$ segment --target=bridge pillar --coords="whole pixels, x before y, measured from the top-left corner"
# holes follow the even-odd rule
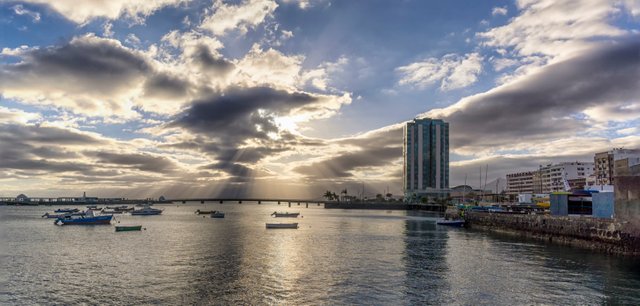
[[[306,206],[307,209],[309,207],[309,203],[307,201]]]
[[[239,199],[238,204],[242,204],[242,201],[240,200]]]
[[[278,201],[277,204],[280,205],[281,203],[281,201]]]
[[[300,202],[298,202],[297,204],[299,207],[300,203]]]
[[[258,204],[261,204],[261,201],[258,201]]]
[[[204,204],[205,201],[201,201],[201,204]]]
[[[219,204],[222,204],[224,202],[221,200],[220,199]]]
[[[318,201],[317,206],[320,206],[320,203]]]
[[[288,202],[288,207],[291,207],[291,202]]]
[[[185,204],[186,202],[187,201],[182,201],[182,204]]]

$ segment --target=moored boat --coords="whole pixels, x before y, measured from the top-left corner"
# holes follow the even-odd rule
[[[77,216],[67,215],[62,218],[58,218],[54,223],[55,224],[61,223],[63,225],[97,225],[110,224],[110,222],[113,217],[112,215],[106,215],[94,216],[91,211],[85,215]]]
[[[79,212],[79,209],[75,208],[65,208],[61,209],[58,209],[53,212],[57,213],[72,213]]]
[[[193,213],[198,214],[210,214],[216,211],[206,211],[198,209],[199,210],[197,210]]]
[[[123,211],[120,211],[112,209],[104,209],[100,212],[103,214],[123,214]]]
[[[298,223],[266,223],[266,228],[269,229],[297,229],[298,227]]]
[[[300,214],[301,213],[297,213],[279,212],[273,212],[271,215],[275,217],[282,217],[297,218]]]
[[[148,204],[141,209],[131,211],[131,215],[158,215],[162,214],[162,210],[149,207]]]
[[[456,227],[463,227],[465,223],[465,220],[452,220],[440,219],[436,221],[437,226],[438,225],[452,226]]]
[[[129,225],[131,226],[124,225],[120,225],[115,227],[115,231],[117,232],[126,231],[140,231],[142,227],[142,225]]]
[[[210,217],[213,218],[224,218],[225,216],[224,212],[217,211],[213,211],[210,213]]]

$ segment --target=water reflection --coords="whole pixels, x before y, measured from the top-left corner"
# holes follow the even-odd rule
[[[123,224],[138,223],[146,227],[147,231],[115,233],[112,226],[54,226],[50,220],[40,218],[48,207],[0,207],[0,304],[280,304],[592,304],[605,303],[640,304],[640,265],[637,260],[614,257],[511,237],[461,229],[443,228],[435,225],[435,216],[429,214],[379,211],[345,211],[295,207],[282,209],[302,212],[299,230],[266,230],[265,223],[274,220],[269,216],[275,205],[244,205],[219,204],[167,206],[162,216],[140,217],[123,216],[117,217]],[[203,218],[193,214],[194,209],[225,210],[226,219]]]

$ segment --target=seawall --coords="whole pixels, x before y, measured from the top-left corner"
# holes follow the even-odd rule
[[[640,256],[640,228],[630,222],[626,221],[593,218],[589,217],[565,217],[545,215],[530,215],[475,212],[465,212],[465,218],[468,227],[538,239],[560,244],[590,249],[606,253],[623,255]]]

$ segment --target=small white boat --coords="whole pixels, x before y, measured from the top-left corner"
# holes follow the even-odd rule
[[[297,229],[298,227],[298,223],[266,223],[266,228],[269,229]]]
[[[131,211],[131,215],[158,215],[162,214],[162,210],[149,207],[148,205],[147,205],[142,208],[143,209],[135,210]]]
[[[301,213],[297,213],[279,212],[273,212],[271,215],[275,217],[282,217],[297,218],[300,214]]]

